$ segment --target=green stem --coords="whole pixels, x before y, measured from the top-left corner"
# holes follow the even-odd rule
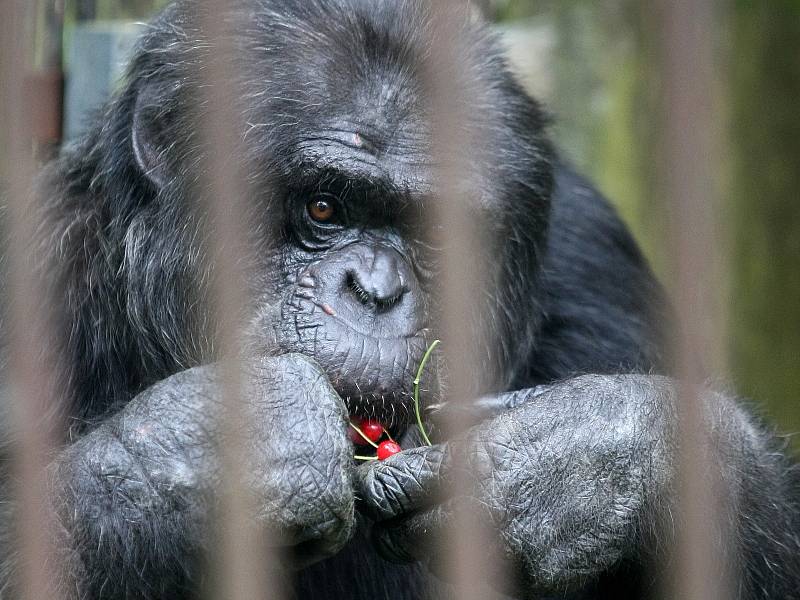
[[[363,456],[359,455],[354,455],[354,459],[365,461],[379,460],[376,457]]]
[[[413,392],[414,405],[418,427],[426,444],[430,446],[432,444],[426,432],[422,422],[419,401],[419,386],[422,373],[427,362],[433,350],[441,342],[436,338],[427,349],[422,359],[416,374],[413,384],[414,385]]]

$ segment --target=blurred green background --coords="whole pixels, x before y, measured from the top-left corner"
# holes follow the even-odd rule
[[[707,32],[715,44],[715,79],[708,82],[714,98],[716,204],[720,226],[722,286],[717,292],[723,331],[721,355],[714,375],[733,383],[736,390],[754,403],[784,434],[800,431],[800,166],[800,0],[741,0],[716,3],[716,30]],[[651,3],[629,0],[559,0],[555,1],[507,0],[492,3],[493,17],[509,28],[512,47],[526,84],[548,103],[556,118],[554,132],[563,152],[598,184],[612,200],[637,237],[657,272],[664,277],[668,250],[660,236],[666,227],[658,196],[659,81],[656,41],[661,31]],[[539,32],[540,47],[522,42],[525,29]],[[792,438],[794,450],[800,452],[800,440]]]
[[[715,175],[722,245],[720,269],[724,275],[719,291],[720,321],[725,326],[720,359],[714,361],[715,375],[732,383],[740,394],[755,400],[755,404],[784,433],[800,431],[800,218],[800,0],[731,0],[717,4],[716,27],[708,32],[716,47],[715,79],[708,83],[715,97],[716,135]],[[650,2],[629,0],[489,0],[485,9],[504,37],[516,72],[527,87],[547,104],[555,118],[553,133],[564,156],[589,175],[614,202],[635,233],[657,272],[663,275],[669,251],[660,237],[665,225],[657,185],[659,161],[657,146],[659,103],[658,59],[655,42],[661,30]],[[156,0],[75,0],[66,4],[65,57],[76,23],[143,20],[165,2]],[[800,452],[800,442],[793,440],[795,450]]]

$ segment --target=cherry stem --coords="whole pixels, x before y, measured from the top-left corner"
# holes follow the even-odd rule
[[[377,449],[378,445],[371,440],[365,435],[361,429],[352,422],[349,422],[350,426],[369,444],[375,448]]]
[[[389,432],[385,427],[382,427],[383,429],[384,434],[388,437],[389,440],[395,443],[396,443]]]
[[[354,455],[354,459],[365,461],[379,460],[378,459],[377,457],[364,456],[358,455]]]
[[[440,340],[436,339],[430,345],[423,356],[417,371],[416,376],[413,382],[413,393],[414,405],[418,427],[427,445],[433,445],[427,434],[422,422],[419,400],[419,386],[422,373],[427,362],[433,350],[440,342]]]

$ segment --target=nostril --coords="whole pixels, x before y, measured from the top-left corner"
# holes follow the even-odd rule
[[[347,271],[347,287],[356,297],[361,303],[366,305],[371,303],[373,300],[372,294],[368,293],[363,286],[358,280],[356,273],[352,271]]]
[[[390,311],[401,302],[407,290],[402,286],[396,288],[396,291],[390,295],[389,294],[381,296],[373,296],[375,311],[378,313],[382,313]]]
[[[401,277],[397,277],[395,281],[391,282],[384,282],[385,285],[379,285],[379,282],[369,287],[365,284],[356,271],[352,270],[347,272],[347,287],[359,301],[361,303],[368,306],[373,306],[378,310],[384,311],[390,309],[399,302],[408,290]]]
[[[399,286],[394,294],[384,297],[376,297],[374,298],[377,308],[385,310],[392,308],[395,305],[400,302],[406,291],[405,287]]]

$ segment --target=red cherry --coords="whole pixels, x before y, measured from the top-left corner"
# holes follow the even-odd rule
[[[402,451],[400,445],[392,441],[387,440],[380,443],[377,450],[377,455],[379,460],[384,460]]]
[[[377,442],[383,435],[384,429],[379,421],[367,419],[361,423],[360,428],[366,437],[373,442]]]
[[[351,426],[348,427],[348,432],[350,439],[354,444],[359,445],[368,445],[368,443],[359,433],[356,429],[357,428],[361,429],[364,422],[364,418],[355,416],[350,418]]]

